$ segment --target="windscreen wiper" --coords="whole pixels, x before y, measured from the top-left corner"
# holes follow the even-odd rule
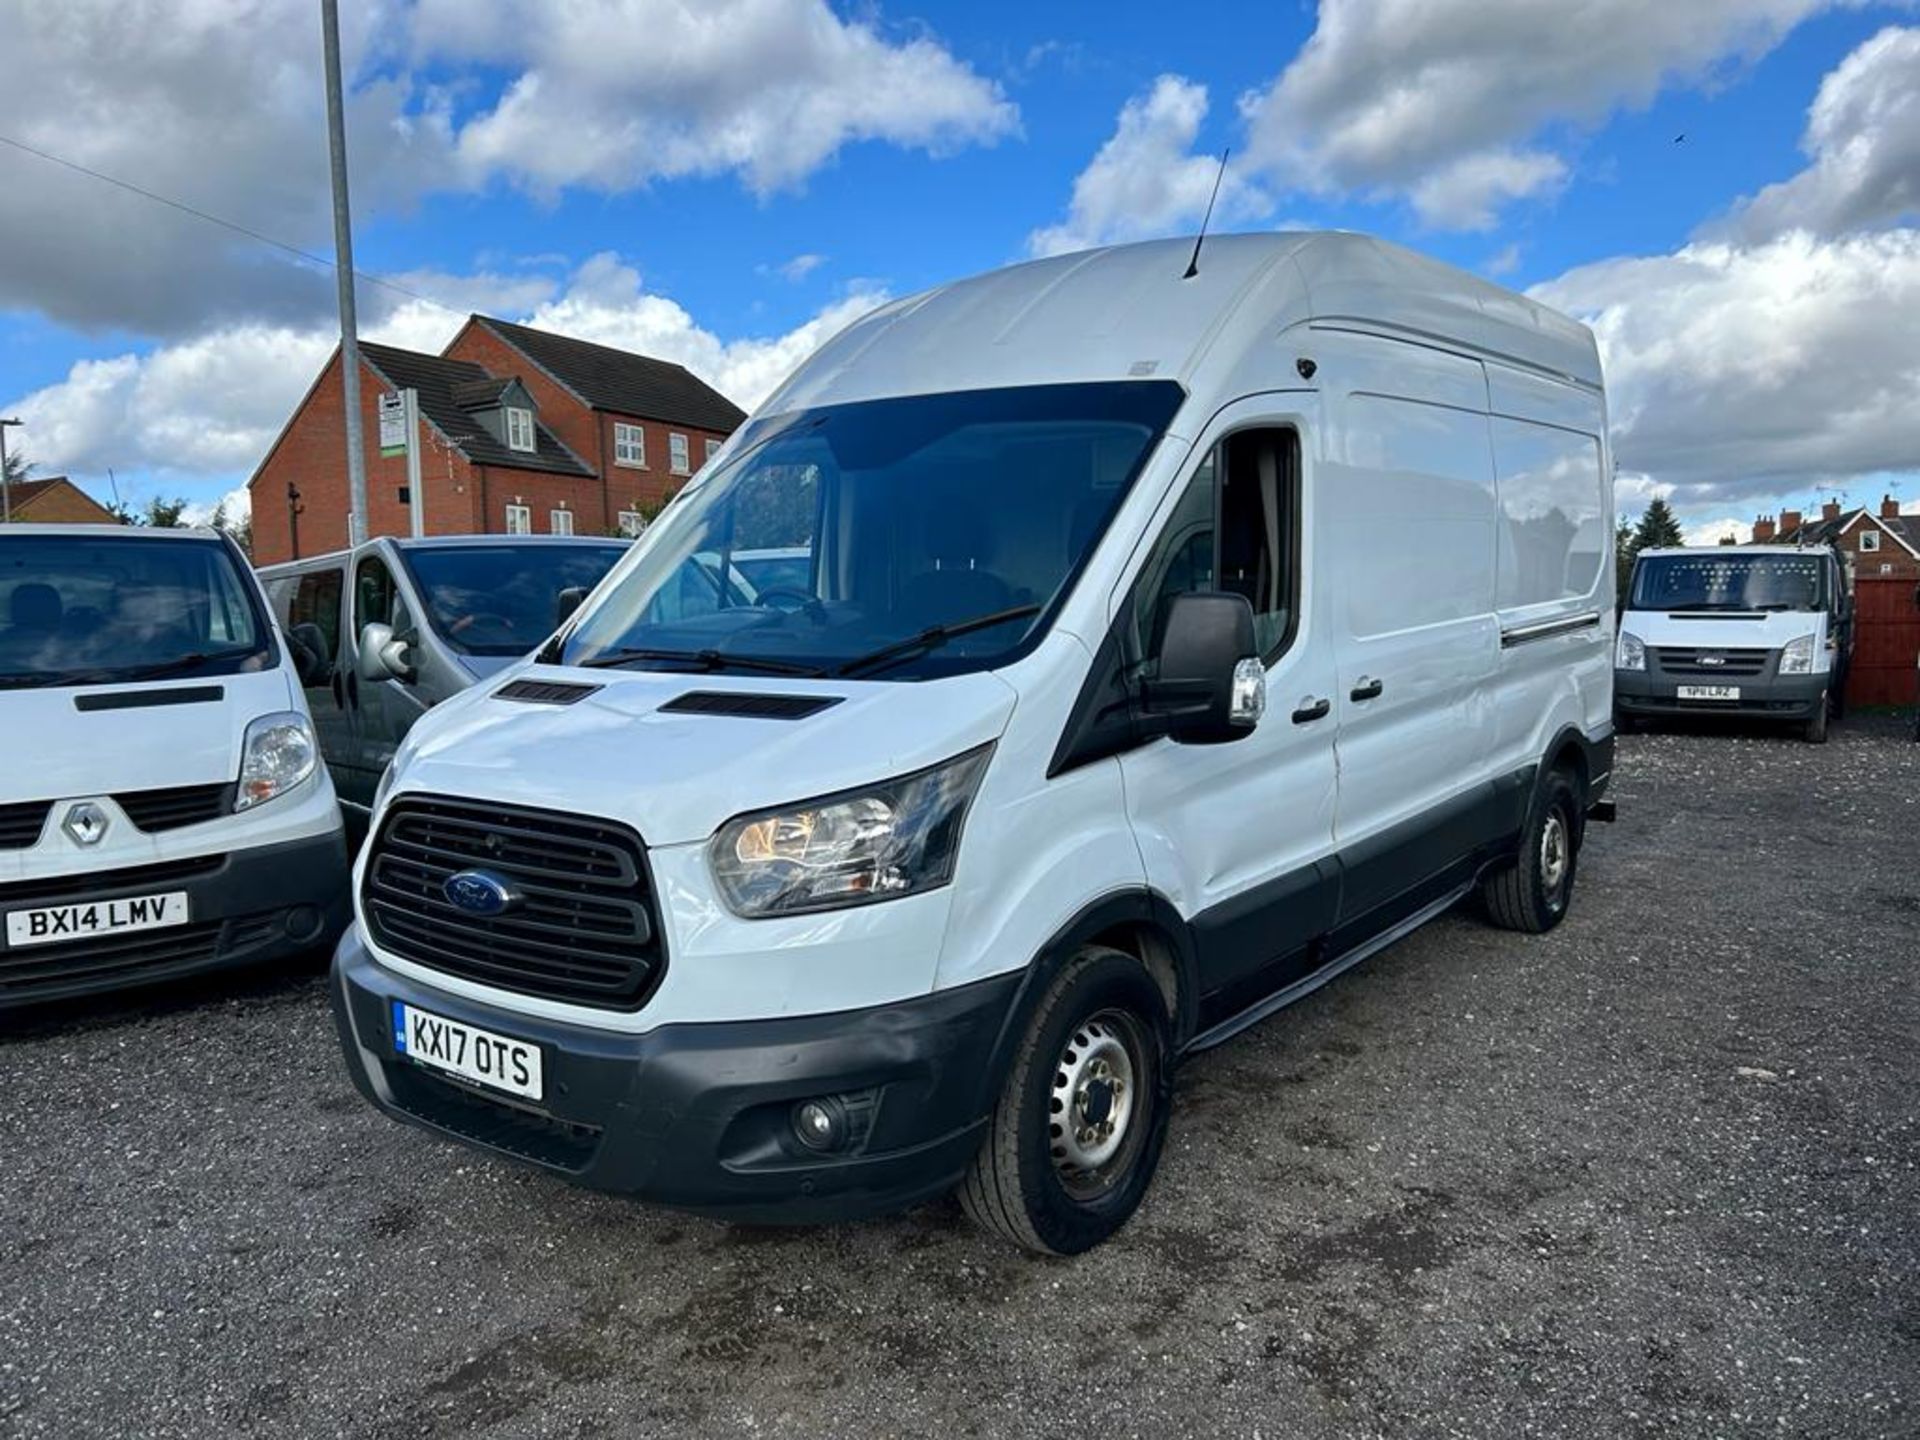
[[[113,674],[113,680],[149,680],[187,671],[206,663],[243,657],[257,653],[253,647],[239,647],[207,652],[195,652],[170,660],[118,671]]]
[[[961,621],[930,627],[916,634],[888,644],[844,662],[833,671],[834,675],[845,676],[886,667],[899,660],[941,646],[953,638],[1037,614],[1043,608],[1038,604],[1027,604],[1009,608]]]
[[[796,663],[725,653],[711,648],[695,651],[643,648],[624,648],[577,662],[582,668],[611,668],[642,660],[676,661],[707,672],[733,668],[771,674],[815,677],[826,673],[820,667]]]

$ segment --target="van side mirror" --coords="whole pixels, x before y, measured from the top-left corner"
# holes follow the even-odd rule
[[[411,682],[417,673],[410,657],[408,644],[404,639],[396,638],[390,625],[379,622],[369,622],[361,629],[356,659],[359,678],[369,682],[380,682],[392,679]]]
[[[555,629],[563,625],[580,606],[586,597],[587,588],[579,586],[573,586],[559,590],[556,600]]]
[[[316,688],[327,683],[332,673],[331,657],[328,653],[325,634],[316,623],[306,622],[291,627],[286,633],[296,672],[304,688]]]
[[[1266,670],[1258,655],[1251,604],[1241,595],[1219,592],[1192,592],[1173,596],[1161,616],[1155,653],[1158,673],[1143,687],[1142,706],[1153,729],[1181,743],[1211,744],[1241,739],[1251,732],[1265,711]]]

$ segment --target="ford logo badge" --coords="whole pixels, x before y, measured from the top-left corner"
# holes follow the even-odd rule
[[[458,909],[473,915],[489,917],[502,914],[518,903],[521,898],[505,879],[485,870],[471,869],[455,873],[445,881],[442,888],[446,899]]]

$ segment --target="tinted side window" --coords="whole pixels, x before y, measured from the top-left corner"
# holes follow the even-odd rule
[[[411,623],[404,596],[400,593],[394,577],[385,562],[378,557],[369,555],[360,561],[356,571],[354,610],[354,622],[356,633],[368,623],[388,624],[397,634],[406,631]]]
[[[343,592],[343,571],[330,568],[301,575],[293,593],[288,619],[290,627],[312,624],[318,627],[326,641],[326,658],[330,661],[338,652]]]

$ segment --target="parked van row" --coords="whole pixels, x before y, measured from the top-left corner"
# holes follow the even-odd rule
[[[1137,245],[1021,265],[895,302],[855,323],[799,368],[540,648],[419,717],[379,775],[332,988],[347,1067],[367,1099],[395,1118],[588,1184],[735,1218],[787,1221],[871,1214],[956,1189],[976,1221],[1028,1249],[1072,1254],[1108,1237],[1138,1206],[1160,1158],[1180,1059],[1236,1034],[1472,894],[1496,925],[1539,933],[1568,913],[1587,820],[1608,811],[1615,678],[1611,471],[1601,370],[1590,333],[1526,299],[1363,236],[1290,234]],[[343,617],[362,680],[391,665],[378,603]],[[347,664],[345,641],[323,632],[312,648]],[[780,578],[735,581],[776,553]]]

